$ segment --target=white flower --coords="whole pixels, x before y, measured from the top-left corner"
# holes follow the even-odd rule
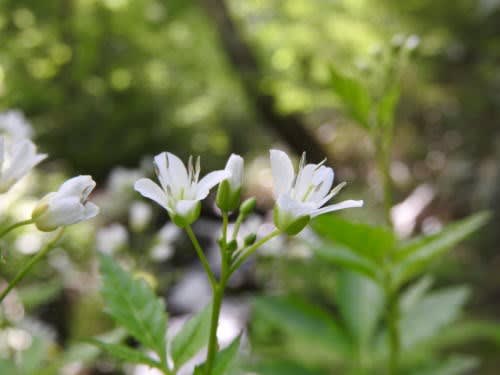
[[[230,176],[228,172],[224,170],[211,172],[199,181],[200,167],[199,157],[194,165],[191,157],[188,163],[188,170],[184,165],[180,159],[171,153],[164,152],[154,157],[155,171],[160,182],[160,186],[151,180],[146,178],[142,178],[135,183],[135,189],[145,197],[154,201],[164,208],[165,208],[176,225],[183,227],[192,223],[198,218],[200,209],[200,201],[207,197],[211,188]]]
[[[0,134],[7,136],[9,140],[16,141],[23,139],[31,139],[33,131],[31,124],[27,120],[21,111],[15,110],[9,110],[0,114]]]
[[[127,244],[129,236],[128,232],[124,226],[120,224],[115,223],[100,229],[96,234],[96,249],[101,252],[105,254],[111,254],[122,248]]]
[[[240,201],[241,189],[243,177],[244,159],[240,156],[232,153],[225,167],[225,171],[229,174],[229,177],[222,181],[219,187],[216,200],[217,206],[224,212],[234,211],[238,206]]]
[[[4,136],[0,136],[0,193],[5,193],[35,166],[48,156],[45,154],[37,154],[36,146],[29,139],[24,139],[13,142],[7,142]]]
[[[147,204],[141,201],[135,201],[130,205],[129,214],[129,223],[131,228],[135,231],[139,232],[145,229],[150,222],[152,218],[153,213],[151,207]]]
[[[56,229],[61,226],[71,225],[94,217],[99,213],[99,208],[91,202],[87,201],[89,195],[97,184],[90,175],[73,177],[62,184],[57,192],[50,193],[43,198],[34,209],[32,215],[35,224],[39,230],[46,231],[51,231]]]
[[[281,230],[294,235],[302,230],[311,217],[346,208],[363,206],[363,201],[348,200],[340,203],[323,207],[330,199],[336,195],[345,184],[340,184],[332,190],[332,186],[334,178],[334,173],[332,169],[324,166],[324,162],[317,164],[305,164],[305,154],[302,155],[297,175],[295,174],[292,162],[285,152],[277,150],[270,150],[271,169],[274,182],[274,192],[276,200],[275,213],[274,217],[276,226]]]

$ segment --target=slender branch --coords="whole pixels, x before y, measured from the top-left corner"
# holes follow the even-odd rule
[[[232,240],[236,240],[243,220],[243,215],[239,214],[235,223],[232,235]]]
[[[49,251],[53,249],[61,237],[64,231],[64,227],[62,227],[54,238],[49,242],[35,255],[27,262],[21,270],[9,284],[7,288],[4,289],[0,295],[0,304],[4,299],[9,293],[26,275],[36,263],[44,257]]]
[[[217,286],[215,288],[213,292],[212,310],[210,332],[209,340],[207,357],[206,362],[206,375],[211,375],[212,370],[215,359],[215,356],[219,348],[217,337],[217,333],[218,325],[225,287],[225,281],[221,281],[221,283]]]
[[[230,274],[234,273],[246,260],[250,256],[261,246],[268,241],[273,238],[277,236],[281,233],[277,228],[274,231],[263,237],[252,245],[248,247],[243,249],[239,252],[237,257],[234,261],[230,269]]]
[[[195,249],[209,280],[213,289],[215,289],[217,282],[213,273],[211,269],[208,261],[195,235],[190,225],[187,225],[185,229]]]
[[[17,228],[22,226],[31,224],[34,222],[33,219],[29,219],[27,220],[26,220],[15,223],[1,231],[0,234],[0,238],[4,236],[11,231]]]

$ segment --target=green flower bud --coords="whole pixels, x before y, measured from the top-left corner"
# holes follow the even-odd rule
[[[231,212],[236,210],[240,201],[241,188],[234,190],[232,189],[229,181],[224,179],[219,185],[216,198],[216,205],[224,212]]]
[[[252,233],[248,235],[244,238],[244,246],[249,246],[255,243],[256,239],[257,239],[257,235],[254,233]]]
[[[201,212],[201,203],[197,202],[190,210],[182,213],[178,212],[169,212],[169,216],[174,224],[181,228],[184,228],[190,225],[198,219]]]
[[[256,200],[254,197],[246,199],[241,205],[240,208],[240,213],[243,217],[244,218],[248,216],[249,214],[253,212],[256,206]]]
[[[228,250],[226,251],[232,252],[236,250],[237,248],[237,241],[235,240],[231,240],[227,245],[226,249]]]

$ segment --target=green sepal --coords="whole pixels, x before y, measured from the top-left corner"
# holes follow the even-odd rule
[[[171,213],[169,211],[169,215],[171,219],[174,224],[181,228],[184,228],[196,221],[199,217],[201,212],[201,204],[199,201],[194,208],[193,210],[186,215],[181,215],[175,212]]]
[[[249,214],[253,212],[256,206],[256,199],[253,197],[245,200],[241,205],[239,211],[240,211],[240,215],[244,218],[246,218]]]
[[[299,233],[306,227],[310,220],[310,216],[308,215],[301,216],[296,218],[289,215],[280,213],[278,206],[275,206],[273,212],[274,222],[277,228],[282,232],[292,236]]]

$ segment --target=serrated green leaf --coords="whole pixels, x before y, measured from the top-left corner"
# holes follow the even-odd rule
[[[144,364],[152,367],[161,369],[161,364],[149,357],[144,353],[121,344],[116,344],[108,343],[93,339],[87,340],[87,342],[97,347],[113,356],[114,358],[124,362]]]
[[[254,303],[254,307],[259,313],[263,317],[294,336],[300,336],[310,341],[315,344],[320,345],[334,352],[349,355],[351,351],[351,344],[349,339],[341,328],[336,323],[332,315],[325,312],[315,306],[296,298],[274,297],[258,297]]]
[[[160,358],[162,363],[166,363],[166,316],[164,304],[153,292],[144,280],[134,278],[115,263],[111,257],[101,254],[101,271],[103,284],[101,292],[105,301],[106,311],[112,318],[124,328],[135,338],[147,348],[153,350]]]
[[[377,280],[379,269],[378,265],[369,259],[361,256],[341,245],[325,244],[325,245],[314,249],[315,254],[320,258],[333,264],[364,274],[374,280]]]
[[[431,293],[424,297],[407,312],[402,315],[400,325],[402,347],[407,349],[420,342],[431,338],[439,333],[441,329],[452,322],[457,319],[469,295],[469,289],[464,286],[458,286],[444,289]]]
[[[211,314],[211,305],[209,305],[185,323],[180,332],[173,338],[171,349],[171,355],[176,368],[180,368],[183,364],[191,358],[203,348],[208,342],[210,328]]]
[[[421,237],[402,245],[395,253],[394,257],[399,263],[395,269],[393,279],[397,286],[422,272],[435,258],[441,255],[476,231],[488,221],[489,217],[489,213],[478,213],[458,222],[449,225],[439,233],[429,236]]]
[[[332,66],[330,68],[330,80],[333,90],[342,101],[344,105],[353,119],[366,129],[370,129],[370,114],[372,102],[371,98],[366,88],[362,84],[362,83],[355,79],[342,74]]]
[[[384,294],[380,287],[371,280],[356,273],[348,271],[342,271],[337,273],[337,300],[342,317],[354,340],[361,350],[366,348],[382,315],[384,304]]]
[[[453,356],[448,359],[439,363],[435,363],[430,365],[427,369],[414,371],[410,375],[459,375],[463,374],[468,373],[479,366],[479,360],[476,358],[467,356]]]
[[[379,262],[386,254],[394,249],[396,243],[396,239],[394,233],[386,228],[351,222],[334,215],[323,215],[312,221],[312,227],[322,238],[335,244],[343,245],[360,256]]]

